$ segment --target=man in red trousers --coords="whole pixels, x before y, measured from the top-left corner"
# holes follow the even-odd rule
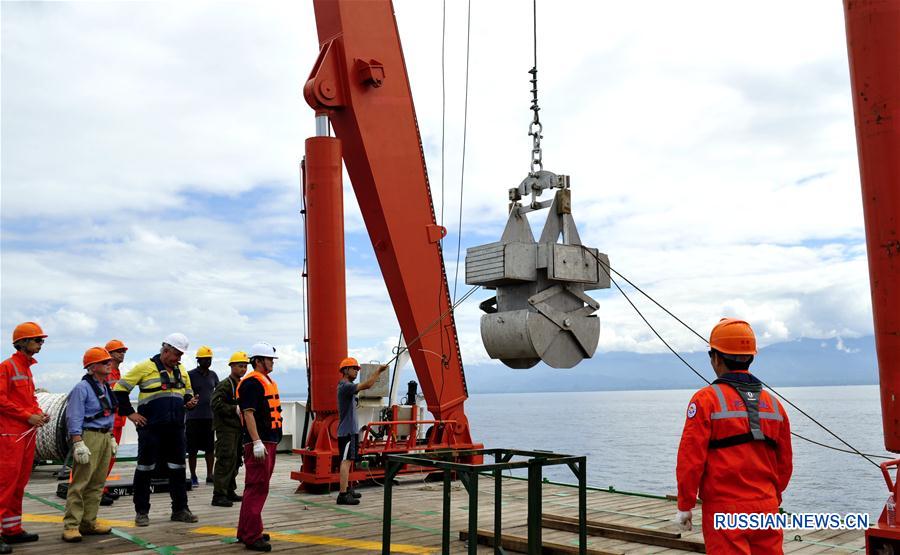
[[[266,343],[257,343],[251,347],[250,354],[251,371],[245,374],[239,383],[236,395],[243,418],[243,430],[242,437],[245,471],[245,485],[236,538],[250,550],[265,552],[271,551],[268,534],[263,533],[262,511],[269,491],[269,483],[275,467],[276,448],[282,437],[282,422],[280,400],[277,386],[271,376],[277,356],[274,347]]]

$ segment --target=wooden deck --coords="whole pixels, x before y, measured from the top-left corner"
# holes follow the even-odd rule
[[[54,495],[57,483],[48,466],[35,469],[24,500],[25,529],[41,534],[40,542],[14,546],[16,555],[58,553],[136,553],[151,550],[160,553],[248,553],[234,539],[240,504],[228,509],[210,506],[212,486],[203,484],[189,493],[190,507],[201,521],[192,524],[170,522],[169,494],[153,494],[150,527],[134,528],[131,497],[120,498],[113,507],[101,507],[100,516],[116,528],[112,536],[86,537],[81,543],[66,544],[61,541],[63,501]],[[297,484],[288,475],[299,463],[299,456],[279,455],[263,517],[267,532],[272,535],[273,551],[301,550],[305,553],[353,553],[376,552],[381,550],[382,489],[377,486],[358,488],[363,495],[360,506],[336,506],[335,495],[294,494]],[[394,489],[392,553],[440,553],[442,484],[407,476]],[[673,501],[601,491],[588,491],[588,520],[611,524],[674,531],[669,522],[676,509]],[[786,533],[785,552],[794,554],[863,552],[864,544],[863,532],[818,531],[804,534],[799,542],[793,533]],[[526,536],[526,481],[507,478],[503,485],[503,534]],[[688,551],[589,535],[589,549],[608,553],[661,554],[692,553]],[[577,517],[577,488],[543,484],[543,513]],[[468,529],[467,496],[460,483],[453,482],[451,552],[465,553],[465,543],[459,540],[459,531]],[[493,526],[493,487],[490,479],[480,480],[479,527],[490,531]],[[577,547],[577,534],[544,528],[543,541]],[[694,532],[683,534],[682,539],[703,542],[697,525]],[[121,463],[116,472],[127,475],[133,472],[133,463]],[[479,553],[493,553],[492,547],[479,546]]]

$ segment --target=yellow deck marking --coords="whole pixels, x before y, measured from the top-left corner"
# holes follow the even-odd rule
[[[271,539],[293,543],[323,545],[330,545],[374,551],[381,551],[382,547],[381,542],[346,539],[334,537],[303,534],[287,534],[269,531]],[[390,553],[429,554],[434,553],[434,548],[405,544],[391,544]],[[232,538],[236,537],[236,528],[207,526],[191,530],[195,533],[222,536]]]
[[[46,515],[24,514],[22,516],[24,522],[53,523],[63,523],[63,516],[59,515]],[[130,528],[136,527],[133,521],[115,520],[102,519],[98,518],[97,522],[101,524],[119,528],[125,527]]]

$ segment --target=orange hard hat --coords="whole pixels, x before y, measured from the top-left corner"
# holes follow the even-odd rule
[[[120,350],[127,351],[128,349],[124,343],[120,340],[116,339],[112,339],[105,345],[105,349],[109,352],[116,351]]]
[[[347,357],[342,360],[338,369],[342,370],[345,368],[352,367],[359,368],[359,363],[355,358],[351,357]]]
[[[723,318],[711,331],[709,342],[711,349],[727,354],[740,355],[756,355],[757,351],[755,335],[751,327],[746,321],[732,318]]]
[[[98,346],[89,348],[85,353],[83,357],[83,367],[86,368],[94,364],[111,360],[111,357],[108,351],[104,348]]]
[[[47,336],[36,322],[24,322],[15,327],[12,338],[14,343],[24,339],[37,338],[45,338]]]

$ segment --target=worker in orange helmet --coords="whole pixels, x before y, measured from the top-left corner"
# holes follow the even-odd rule
[[[111,357],[111,366],[107,381],[110,388],[114,388],[121,377],[120,370],[120,366],[124,361],[128,348],[121,340],[115,339],[111,339],[104,347]],[[117,445],[121,442],[121,438],[127,418],[116,413],[114,420],[112,431],[113,436]],[[112,505],[119,495],[111,493],[107,487],[105,487],[101,501],[101,505],[106,506]],[[110,460],[107,475],[107,480],[116,461],[115,452]]]
[[[359,458],[359,443],[358,436],[359,426],[357,421],[356,406],[357,402],[356,393],[371,388],[377,381],[381,374],[387,369],[387,365],[382,365],[366,380],[358,384],[354,382],[360,370],[360,366],[356,358],[348,357],[340,361],[339,368],[342,376],[337,386],[337,397],[339,412],[339,422],[337,431],[340,460],[340,470],[339,493],[336,500],[336,504],[347,505],[356,505],[360,503],[361,494],[349,487],[349,476],[352,464]]]
[[[717,376],[713,383],[695,393],[688,405],[677,461],[678,502],[676,520],[683,530],[692,529],[692,510],[696,504],[698,489],[702,505],[702,528],[707,553],[726,554],[782,554],[783,531],[779,529],[765,530],[715,529],[714,518],[715,513],[777,513],[792,472],[792,452],[789,419],[779,401],[762,387],[762,383],[748,371],[757,352],[755,335],[747,321],[725,317],[713,329],[710,336],[710,362]]]
[[[0,538],[0,553],[11,553],[10,544],[36,541],[39,535],[25,532],[22,528],[22,503],[24,491],[31,474],[36,444],[36,430],[51,420],[39,407],[34,393],[35,389],[30,368],[37,361],[32,357],[39,352],[47,336],[38,324],[30,321],[17,325],[13,332],[12,339],[16,352],[0,364],[0,465]]]

